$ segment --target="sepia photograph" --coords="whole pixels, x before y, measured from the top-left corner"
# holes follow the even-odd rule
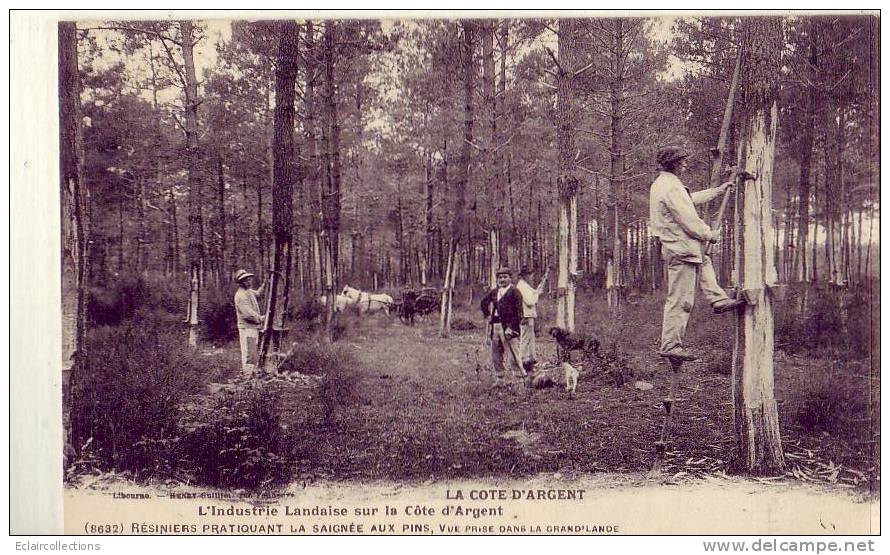
[[[159,11],[57,18],[58,135],[58,201],[61,305],[60,381],[63,533],[81,535],[880,535],[880,12],[268,12],[261,15],[206,12],[186,18]]]

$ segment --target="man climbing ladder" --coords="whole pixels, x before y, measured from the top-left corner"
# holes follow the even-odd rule
[[[667,147],[659,150],[656,159],[661,171],[650,188],[650,225],[652,234],[660,238],[662,246],[662,255],[667,265],[668,281],[668,290],[663,313],[663,323],[659,355],[678,361],[693,360],[698,358],[684,347],[684,339],[689,316],[694,304],[696,281],[716,314],[730,311],[745,303],[743,299],[731,299],[717,283],[715,272],[710,259],[702,250],[702,243],[716,243],[719,237],[719,231],[712,230],[697,214],[695,205],[705,203],[723,193],[733,184],[731,180],[717,187],[691,193],[678,177],[686,167],[687,152],[680,147]]]

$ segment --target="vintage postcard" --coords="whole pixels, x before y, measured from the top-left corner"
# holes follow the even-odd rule
[[[12,408],[13,532],[91,535],[880,535],[880,13],[562,12],[207,12],[12,13],[12,32],[13,139],[28,128],[27,105],[46,106],[45,149],[13,146],[13,244],[19,255],[12,286],[61,291],[60,303],[44,307],[32,293],[13,295],[24,323],[48,316],[47,338],[13,332]],[[25,222],[22,210],[40,194],[48,213]],[[50,244],[50,263],[37,262],[27,245]],[[47,68],[29,61],[29,45],[46,51]],[[43,400],[51,407],[32,419],[26,403]],[[30,477],[40,467],[56,474],[48,483]],[[57,429],[38,443],[27,429]],[[40,385],[24,381],[30,363]]]

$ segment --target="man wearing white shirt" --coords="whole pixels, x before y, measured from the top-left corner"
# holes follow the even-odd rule
[[[536,363],[535,322],[538,315],[536,306],[543,291],[547,278],[547,272],[536,288],[530,285],[530,270],[524,266],[519,273],[519,279],[516,286],[522,297],[523,303],[523,312],[520,327],[520,349],[523,367],[527,372],[531,373]]]
[[[255,370],[258,359],[258,344],[259,330],[263,324],[264,318],[260,311],[259,304],[257,298],[264,288],[252,289],[254,275],[242,269],[237,271],[234,276],[234,280],[239,284],[234,297],[234,302],[241,352],[242,371],[247,375]]]
[[[668,291],[664,309],[662,333],[659,354],[666,357],[684,360],[693,360],[697,357],[686,350],[683,342],[690,313],[694,303],[696,284],[701,288],[705,298],[711,305],[715,313],[724,313],[742,305],[745,301],[731,299],[718,284],[710,258],[702,252],[702,243],[717,242],[719,237],[697,214],[695,205],[705,203],[725,192],[732,182],[727,182],[718,187],[691,193],[678,177],[686,168],[687,153],[680,147],[665,147],[658,152],[657,161],[661,170],[650,189],[650,227],[653,235],[659,237],[662,247],[662,255],[667,265],[668,281]]]

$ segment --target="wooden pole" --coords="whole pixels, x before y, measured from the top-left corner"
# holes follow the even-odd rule
[[[742,59],[742,49],[740,48],[737,54],[728,96],[724,111],[717,147],[712,152],[712,166],[710,174],[710,186],[715,187],[719,185],[723,166],[724,155],[728,141],[729,133],[736,96]],[[719,220],[715,220],[712,224],[717,222]]]
[[[667,443],[670,436],[670,428],[672,417],[675,411],[681,370],[683,361],[675,358],[668,358],[672,369],[668,395],[662,402],[664,413],[664,417],[659,440],[655,444],[655,459],[652,466],[652,472],[660,472],[662,468],[666,450]]]

